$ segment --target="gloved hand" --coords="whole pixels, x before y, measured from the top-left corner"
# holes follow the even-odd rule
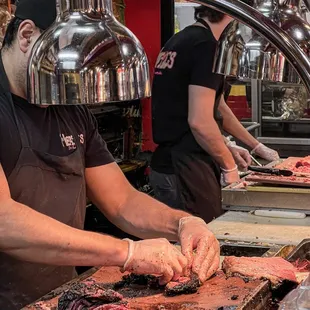
[[[277,151],[274,150],[269,148],[263,144],[261,143],[259,143],[252,151],[251,153],[257,155],[263,159],[270,161],[270,162],[275,161],[280,159],[280,158]]]
[[[238,171],[238,167],[236,165],[235,168],[230,170],[226,170],[222,168],[221,169],[222,172],[221,177],[221,185],[224,186],[224,187],[229,185],[240,181],[240,179]]]
[[[246,170],[249,165],[251,165],[252,159],[251,161],[251,156],[249,152],[249,151],[244,148],[237,145],[236,146],[236,142],[229,141],[226,145],[229,149],[230,150],[239,169],[242,171]]]
[[[198,275],[201,282],[203,282],[210,278],[218,269],[220,265],[220,248],[219,243],[212,232],[208,228],[206,223],[201,218],[195,217],[185,217],[179,220],[179,239],[181,244],[182,252],[188,260],[188,266],[192,271],[194,273]],[[197,252],[194,254],[194,249]]]
[[[123,239],[129,242],[129,247],[127,259],[121,271],[123,272],[127,271],[139,274],[149,274],[160,275],[160,284],[163,285],[173,280],[177,280],[183,273],[187,265],[187,260],[177,248],[170,244],[167,239],[154,239],[138,241],[135,242],[129,239]]]

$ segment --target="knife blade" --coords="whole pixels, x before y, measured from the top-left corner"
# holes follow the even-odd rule
[[[262,164],[255,159],[252,155],[250,155],[252,160],[257,166],[262,167]]]
[[[248,170],[256,172],[268,174],[280,176],[292,176],[293,174],[293,172],[289,170],[276,169],[263,167],[252,166],[248,166]]]

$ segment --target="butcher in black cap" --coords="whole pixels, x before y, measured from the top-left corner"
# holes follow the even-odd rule
[[[26,72],[31,49],[42,32],[52,24],[56,15],[55,0],[21,0],[17,6],[16,15],[9,25],[5,37],[0,59],[0,310],[17,310],[39,298],[59,286],[72,279],[74,275],[74,266],[119,266],[122,270],[143,274],[160,274],[162,284],[179,278],[185,270],[192,269],[203,282],[219,268],[219,244],[203,220],[194,217],[183,211],[173,210],[148,196],[139,192],[130,185],[109,152],[104,141],[99,134],[95,119],[85,106],[50,106],[44,108],[27,103]],[[109,236],[83,231],[86,206],[86,187],[88,197],[106,216],[111,222],[127,233],[145,240],[137,241],[117,239]],[[168,240],[181,242],[182,253],[170,244]]]

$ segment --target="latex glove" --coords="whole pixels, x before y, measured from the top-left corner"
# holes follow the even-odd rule
[[[138,241],[135,242],[129,239],[123,239],[129,242],[129,247],[127,259],[121,271],[123,272],[127,271],[139,274],[147,274],[160,275],[160,284],[163,285],[173,280],[174,281],[180,277],[187,266],[187,260],[177,248],[170,244],[167,239],[153,239]]]
[[[220,248],[219,243],[212,232],[208,228],[206,223],[201,218],[195,217],[186,217],[179,220],[179,239],[181,244],[182,252],[188,260],[188,267],[196,274],[197,274],[201,282],[203,282],[210,278],[219,268],[220,264]],[[195,256],[194,254],[194,250],[196,250]]]
[[[261,143],[259,143],[252,151],[251,153],[257,155],[263,159],[270,161],[270,162],[275,161],[280,159],[278,152],[268,147]]]
[[[231,141],[226,144],[229,149],[231,152],[238,167],[241,171],[245,171],[251,163],[252,162],[250,153],[249,152],[249,151],[244,148],[237,145],[236,146],[236,142],[233,142]]]
[[[222,168],[221,169],[222,172],[221,177],[221,185],[224,186],[224,187],[229,185],[240,181],[240,179],[238,171],[238,167],[236,165],[235,168],[230,170],[226,170]]]

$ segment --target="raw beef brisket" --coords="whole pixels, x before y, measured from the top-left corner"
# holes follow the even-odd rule
[[[269,279],[274,286],[280,283],[285,280],[296,282],[298,282],[295,275],[296,269],[293,265],[282,258],[278,257],[264,258],[266,257],[239,257],[229,256],[224,258],[223,265],[223,269],[227,276],[240,276],[251,279]]]

